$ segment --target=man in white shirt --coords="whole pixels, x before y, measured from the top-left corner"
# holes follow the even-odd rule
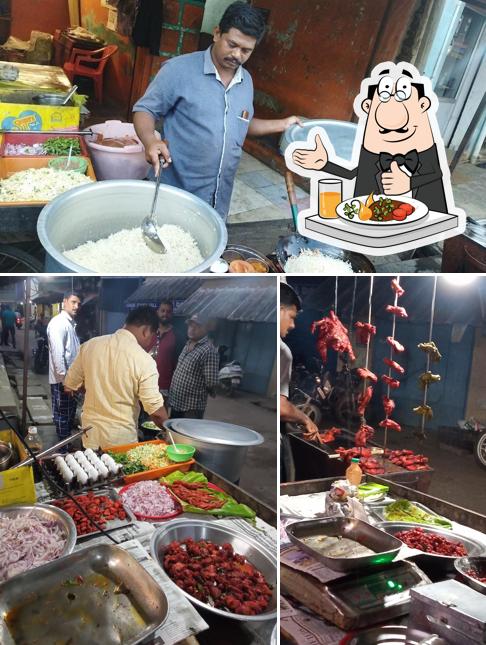
[[[80,344],[75,327],[75,321],[81,302],[80,295],[72,289],[64,293],[63,310],[48,323],[47,334],[49,346],[49,381],[51,390],[53,418],[59,440],[70,436],[74,422],[76,411],[77,400],[64,391],[64,381],[68,370],[79,352]]]

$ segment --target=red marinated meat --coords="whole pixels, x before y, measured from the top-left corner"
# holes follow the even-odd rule
[[[363,379],[368,379],[375,383],[377,382],[378,378],[375,374],[366,368],[359,368],[355,371],[359,377]]]
[[[327,352],[329,347],[339,353],[343,353],[347,352],[350,360],[355,361],[355,355],[350,341],[348,335],[348,330],[341,322],[332,309],[329,316],[313,323],[311,327],[311,333],[318,331],[317,342],[317,348],[324,364],[327,360]]]
[[[225,610],[235,614],[252,615],[260,614],[267,608],[272,596],[272,589],[261,572],[248,562],[244,556],[234,552],[229,542],[221,545],[205,540],[194,541],[191,537],[180,541],[173,541],[165,548],[163,563],[165,571],[176,584],[190,595],[221,610]]]
[[[401,430],[401,425],[391,419],[383,419],[379,424],[380,427],[387,428],[400,432]]]
[[[387,396],[383,395],[382,399],[383,405],[384,410],[386,415],[389,416],[392,414],[395,408],[395,402]]]
[[[401,365],[397,363],[397,362],[385,357],[383,360],[386,365],[387,365],[396,371],[401,374],[404,374],[405,370]]]
[[[206,484],[200,483],[190,483],[177,480],[171,484],[170,488],[175,495],[184,502],[205,510],[210,510],[220,508],[225,504],[225,500],[220,499],[214,495],[214,491],[207,488]]]
[[[325,433],[319,433],[318,438],[319,443],[329,443],[335,440],[337,435],[338,435],[342,432],[340,428],[333,427],[323,432]]]
[[[391,463],[411,471],[424,470],[429,470],[428,462],[429,462],[428,458],[423,455],[414,455],[413,450],[396,450],[392,451],[387,451],[387,457]]]
[[[363,394],[359,395],[358,402],[357,408],[358,412],[361,416],[364,416],[366,408],[370,402],[373,392],[373,386],[368,386]]]
[[[388,336],[386,339],[387,342],[396,352],[401,353],[405,351],[405,350],[404,346],[391,336]]]
[[[387,312],[402,318],[408,318],[408,315],[404,307],[396,306],[392,305],[388,305],[387,304],[386,309]]]
[[[374,428],[368,425],[362,424],[355,435],[355,446],[365,448],[367,441],[373,437],[374,433]]]
[[[384,474],[385,471],[382,463],[374,458],[368,458],[362,457],[360,460],[360,466],[364,473],[373,475]]]
[[[399,388],[401,382],[397,380],[392,378],[387,375],[382,375],[381,378],[384,383],[390,386],[390,388],[395,389]]]
[[[424,552],[453,557],[460,557],[468,555],[467,551],[463,543],[459,541],[453,541],[448,539],[437,533],[426,531],[422,528],[417,527],[413,529],[404,531],[397,532],[395,536],[411,548],[420,550]]]
[[[392,290],[396,293],[398,297],[401,297],[405,292],[405,291],[399,284],[395,278],[391,282],[391,286]]]
[[[347,449],[342,447],[338,447],[335,452],[340,455],[343,460],[350,462],[352,458],[361,457],[368,458],[366,457],[371,457],[371,449],[364,447],[358,447]]]
[[[376,327],[368,323],[356,322],[355,325],[357,342],[361,344],[366,345],[371,336],[376,335]]]

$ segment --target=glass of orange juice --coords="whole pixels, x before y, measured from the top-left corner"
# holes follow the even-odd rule
[[[319,216],[323,218],[337,218],[336,207],[342,200],[342,180],[330,179],[320,179],[318,183],[319,195]]]

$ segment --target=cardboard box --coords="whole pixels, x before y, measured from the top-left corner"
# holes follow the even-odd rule
[[[17,504],[31,504],[36,502],[36,495],[33,474],[33,470],[31,466],[14,469],[10,469],[0,472],[0,507]],[[9,430],[0,430],[0,440],[11,444],[17,452],[20,462],[27,457],[27,453],[21,441],[11,429]]]
[[[7,103],[0,103],[0,128],[3,130],[27,130],[31,131],[73,129],[78,129],[80,121],[80,108],[69,106],[59,106]]]

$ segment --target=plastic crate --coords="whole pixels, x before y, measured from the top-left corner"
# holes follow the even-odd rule
[[[89,151],[83,136],[75,135],[57,135],[54,133],[45,134],[38,132],[28,134],[21,132],[17,133],[8,133],[4,134],[0,146],[0,155],[4,158],[7,144],[13,144],[18,145],[22,144],[27,145],[32,145],[36,143],[42,143],[50,139],[59,137],[68,138],[74,138],[80,141],[81,156],[89,157]],[[14,158],[31,159],[36,157],[33,155],[8,155],[8,158]],[[47,155],[42,155],[41,158],[47,157]]]

